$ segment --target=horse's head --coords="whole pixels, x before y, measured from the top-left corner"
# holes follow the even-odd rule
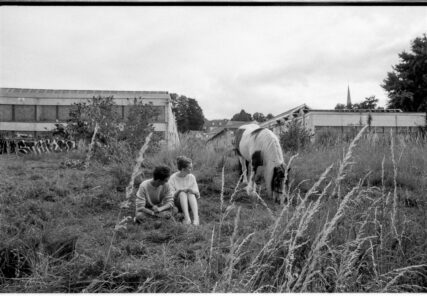
[[[284,202],[285,197],[284,196],[284,190],[285,190],[288,183],[289,175],[288,175],[290,168],[288,170],[286,174],[286,168],[284,164],[282,164],[275,167],[274,166],[272,181],[272,189],[273,197],[274,201],[280,204]]]

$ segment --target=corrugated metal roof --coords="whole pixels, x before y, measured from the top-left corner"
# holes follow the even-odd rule
[[[271,119],[259,124],[261,127],[265,127],[272,123],[274,123],[278,120],[283,119],[281,118],[287,117],[291,115],[295,112],[299,112],[301,109],[311,111],[311,109],[305,104],[303,104],[291,109],[276,116]]]
[[[106,90],[76,90],[54,89],[39,89],[17,88],[0,88],[0,96],[9,97],[22,97],[26,96],[34,98],[56,98],[54,99],[63,98],[91,98],[96,95],[109,96],[114,96],[114,98],[124,98],[147,97],[169,97],[169,93],[166,91],[128,91]]]

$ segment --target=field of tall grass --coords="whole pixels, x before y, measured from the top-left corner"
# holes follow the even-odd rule
[[[375,141],[364,132],[349,142],[309,145],[297,153],[283,152],[291,167],[287,205],[281,207],[267,198],[263,187],[255,196],[249,197],[240,181],[238,161],[230,147],[209,145],[200,140],[183,135],[180,149],[144,154],[142,164],[142,173],[135,181],[135,189],[143,179],[148,178],[153,167],[163,163],[176,170],[175,158],[179,155],[185,155],[193,159],[194,174],[198,180],[201,196],[199,203],[201,226],[183,226],[178,217],[170,220],[149,220],[142,224],[118,223],[133,212],[133,208],[121,209],[120,205],[126,198],[126,192],[136,160],[126,152],[109,161],[93,160],[85,167],[86,152],[81,151],[59,154],[16,156],[0,155],[0,269],[0,291],[5,292],[427,292],[427,142],[398,136]],[[57,246],[60,241],[70,242],[76,251],[69,256],[61,257]]]

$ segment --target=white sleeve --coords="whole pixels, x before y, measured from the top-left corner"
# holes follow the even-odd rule
[[[172,194],[175,194],[176,190],[177,192],[177,187],[175,175],[173,174],[169,179],[168,183],[169,183],[170,188],[172,192]]]
[[[191,189],[195,191],[200,195],[199,189],[198,186],[196,179],[194,175],[191,175],[191,183],[190,185]]]

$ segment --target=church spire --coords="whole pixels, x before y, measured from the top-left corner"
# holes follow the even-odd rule
[[[347,100],[347,105],[345,106],[349,109],[351,109],[352,105],[351,102],[350,89],[348,84]]]

